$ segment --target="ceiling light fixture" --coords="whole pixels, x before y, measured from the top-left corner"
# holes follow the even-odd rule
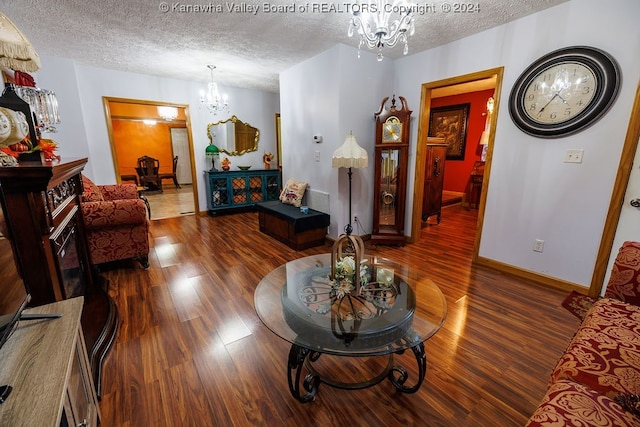
[[[178,110],[176,107],[168,106],[158,106],[157,108],[157,112],[160,117],[167,121],[171,121],[177,118],[178,114]]]
[[[394,0],[390,3],[386,0],[378,0],[376,1],[361,1],[353,5],[353,12],[348,31],[348,36],[352,37],[356,31],[360,36],[360,41],[358,49],[358,57],[360,57],[360,49],[365,44],[370,49],[378,49],[377,60],[382,62],[383,58],[382,48],[386,47],[392,48],[399,42],[404,43],[403,55],[408,54],[408,44],[407,35],[413,35],[415,30],[413,16],[416,5],[406,0]]]
[[[212,114],[217,115],[218,112],[229,111],[227,95],[220,95],[217,84],[213,81],[213,70],[217,67],[214,65],[207,65],[211,72],[211,80],[207,87],[207,91],[201,91],[200,96],[200,101]]]

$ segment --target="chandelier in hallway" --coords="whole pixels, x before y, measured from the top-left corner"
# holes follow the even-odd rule
[[[219,112],[226,111],[227,113],[229,109],[228,104],[228,100],[226,95],[220,95],[217,84],[214,82],[213,75],[213,70],[217,67],[214,65],[207,65],[211,72],[211,80],[207,87],[207,91],[201,91],[200,96],[200,103],[207,108],[211,113],[215,115]]]
[[[415,30],[414,25],[413,13],[416,6],[412,2],[405,0],[394,0],[390,2],[386,0],[378,0],[374,1],[359,1],[353,8],[353,12],[348,31],[348,36],[352,37],[356,32],[360,37],[358,52],[360,58],[360,48],[365,45],[370,49],[377,49],[377,61],[383,61],[382,51],[385,46],[391,48],[400,43],[404,43],[403,55],[408,54],[408,35],[413,35]]]

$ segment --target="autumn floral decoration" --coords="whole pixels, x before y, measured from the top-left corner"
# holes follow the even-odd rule
[[[226,171],[228,171],[230,168],[231,162],[229,158],[224,158],[221,162],[222,169]]]
[[[28,137],[19,142],[5,147],[0,147],[0,151],[6,155],[10,156],[17,159],[20,154],[27,153],[42,152],[45,161],[59,160],[60,156],[54,153],[59,144],[50,139],[41,139],[38,144],[39,145],[33,146]]]
[[[60,160],[60,156],[54,153],[57,148],[58,148],[58,144],[54,141],[52,139],[48,139],[42,138],[39,143],[34,149],[35,151],[40,150],[43,154],[44,160],[49,161],[56,160]]]
[[[60,157],[55,152],[59,144],[51,139],[41,139],[36,146],[33,146],[28,136],[20,142],[6,146],[0,147],[1,156],[3,159],[3,163],[6,165],[14,163],[4,160],[10,158],[17,159],[22,153],[36,153],[39,151],[43,153],[44,160],[49,161],[56,160],[60,160]]]

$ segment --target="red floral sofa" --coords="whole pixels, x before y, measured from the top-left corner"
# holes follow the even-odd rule
[[[84,189],[81,206],[92,264],[96,265],[108,262],[132,258],[137,258],[145,269],[149,267],[148,257],[149,251],[149,222],[145,202],[139,198],[136,186],[132,184],[112,185],[95,185],[88,177],[82,176]]]
[[[552,373],[546,395],[525,426],[640,426],[640,305],[640,242],[625,242],[617,255],[604,298],[593,301],[580,326]]]

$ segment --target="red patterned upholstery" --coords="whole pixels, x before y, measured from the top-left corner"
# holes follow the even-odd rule
[[[568,380],[560,380],[551,386],[535,412],[529,420],[525,427],[543,426],[548,427],[571,426],[603,426],[640,426],[640,421],[607,396],[601,394],[581,384]]]
[[[149,239],[148,235],[149,227],[145,202],[139,198],[136,186],[132,184],[114,185],[96,185],[90,180],[83,176],[84,193],[81,205],[92,263],[97,264],[131,258],[138,258],[144,267],[148,268]]]
[[[636,305],[640,305],[640,284],[639,280],[640,272],[640,242],[627,241],[623,243],[622,247],[620,248],[612,269],[611,276],[605,292],[605,297],[614,298],[631,303]]]
[[[621,393],[640,394],[640,307],[613,299],[604,298],[595,302],[585,317],[579,329],[561,358],[551,376],[551,383],[564,379],[570,379],[585,385],[600,393],[605,394],[612,398]]]
[[[527,427],[540,426],[640,426],[640,419],[637,407],[637,401],[640,394],[640,307],[614,298],[605,298],[594,302],[592,307],[588,310],[578,330],[552,372],[548,389],[541,403],[526,425]]]
[[[572,293],[562,304],[583,319],[581,325],[554,369],[546,395],[526,426],[640,426],[640,242],[627,241],[623,243],[616,257],[608,284],[603,298],[598,300]]]

